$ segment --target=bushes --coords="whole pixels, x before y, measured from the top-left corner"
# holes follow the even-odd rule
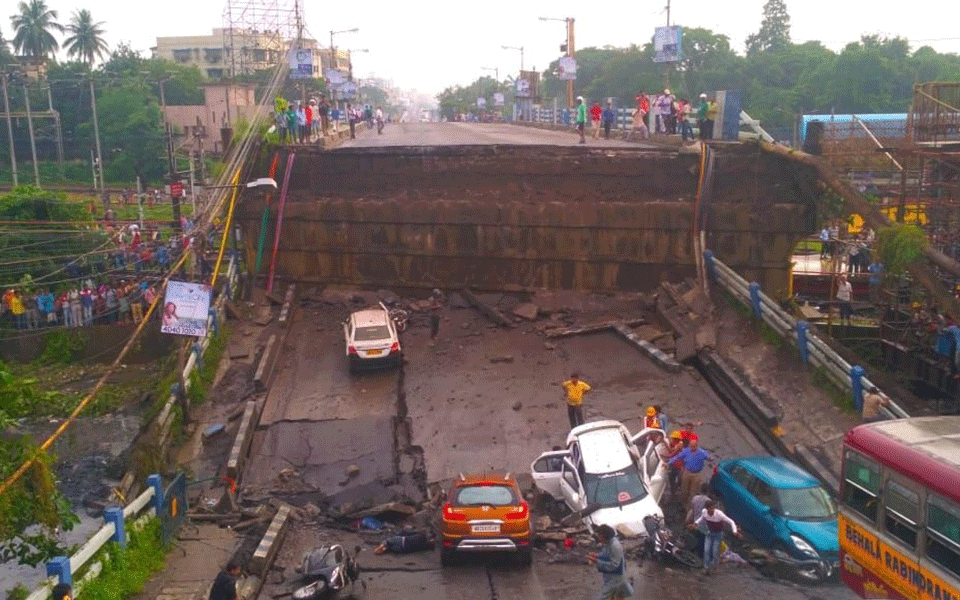
[[[115,544],[108,544],[101,556],[103,568],[97,577],[83,584],[77,596],[87,600],[124,600],[142,591],[145,584],[151,575],[161,570],[165,564],[166,550],[160,542],[160,519],[152,518],[141,529],[131,526],[127,529],[128,543],[126,550]]]

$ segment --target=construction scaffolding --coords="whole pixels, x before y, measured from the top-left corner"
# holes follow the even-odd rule
[[[290,41],[298,38],[303,12],[301,0],[228,0],[223,12],[223,25],[225,64],[229,65],[228,77],[232,79],[239,75],[250,75],[259,70],[270,68],[285,60]]]

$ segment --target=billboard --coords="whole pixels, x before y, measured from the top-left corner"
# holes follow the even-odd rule
[[[504,106],[505,101],[504,94],[500,92],[493,93],[494,101],[494,105],[498,107]]]
[[[477,107],[481,109],[487,108],[486,107],[487,102],[486,99],[481,97],[477,99]]]
[[[339,97],[343,99],[352,99],[357,97],[358,93],[357,83],[351,81],[346,81],[335,88]]]
[[[328,68],[325,71],[325,76],[328,81],[330,85],[334,86],[343,84],[346,80],[346,76],[341,70]]]
[[[679,62],[682,58],[682,28],[679,26],[672,26],[668,27],[658,27],[655,29],[654,42],[655,55],[653,60],[657,63],[670,62]]]
[[[515,96],[518,98],[535,98],[539,97],[539,91],[538,87],[539,81],[539,72],[533,71],[520,71],[520,77],[516,80],[515,89]]]
[[[313,50],[305,47],[300,49],[292,49],[289,53],[289,64],[290,70],[289,77],[292,79],[309,79],[313,77]]]
[[[561,80],[576,80],[577,70],[577,64],[574,57],[566,56],[560,58],[558,68],[558,78]]]
[[[205,337],[207,333],[207,322],[210,305],[211,288],[208,284],[192,283],[170,280],[167,285],[161,317],[161,332],[179,335]]]

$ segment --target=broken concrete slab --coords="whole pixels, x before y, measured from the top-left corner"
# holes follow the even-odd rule
[[[678,373],[681,369],[681,365],[671,357],[652,344],[642,339],[622,323],[618,323],[614,326],[614,330],[628,341],[634,345],[661,367],[670,372]]]
[[[637,328],[635,332],[640,338],[649,342],[653,342],[668,333],[666,333],[650,325],[644,324]]]
[[[448,306],[455,309],[464,309],[471,308],[470,303],[466,301],[460,293],[456,292],[452,292],[448,295],[447,302]]]
[[[704,313],[711,303],[700,287],[695,287],[683,294],[682,298],[691,311],[699,315]]]
[[[286,504],[281,504],[248,564],[249,571],[261,577],[265,576],[281,545],[288,526],[291,507]]]
[[[714,348],[717,344],[717,331],[716,326],[712,324],[709,324],[702,327],[696,334],[696,345],[698,350],[705,348]]]
[[[534,303],[522,303],[515,307],[512,311],[513,314],[524,319],[532,321],[537,319],[539,312],[539,308]]]
[[[470,290],[465,288],[460,292],[466,300],[482,314],[496,324],[502,326],[511,326],[513,322],[508,319],[498,310],[491,305],[482,301]]]
[[[697,343],[695,334],[683,334],[676,341],[676,346],[674,355],[676,360],[680,362],[686,362],[694,359],[697,355]]]

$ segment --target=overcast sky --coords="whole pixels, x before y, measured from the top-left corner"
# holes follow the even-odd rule
[[[414,2],[386,2],[382,0],[369,0],[353,3],[305,2],[305,26],[323,44],[329,44],[329,31],[358,27],[360,32],[337,35],[336,46],[369,49],[369,53],[354,56],[354,73],[364,76],[372,74],[392,79],[400,86],[434,94],[450,84],[465,84],[486,73],[481,67],[498,67],[502,78],[519,69],[519,52],[501,49],[502,45],[525,46],[525,66],[542,70],[559,55],[559,45],[565,38],[564,23],[538,21],[539,16],[576,18],[576,47],[640,44],[650,40],[655,26],[666,24],[665,0],[642,2],[589,2],[584,0],[456,2],[433,0]],[[926,44],[942,52],[960,53],[960,39],[955,18],[938,18],[929,10],[913,10],[894,2],[865,3],[831,0],[787,0],[792,22],[792,36],[795,41],[818,39],[835,50],[864,33],[907,36],[914,48]],[[197,35],[223,25],[224,1],[171,0],[118,4],[117,0],[47,0],[49,7],[58,11],[64,24],[76,8],[89,8],[95,19],[105,21],[106,37],[111,46],[124,39],[147,55],[157,36]],[[735,49],[742,53],[745,36],[758,29],[764,0],[738,0],[734,3],[698,0],[673,0],[671,23],[693,27],[706,27],[727,35]],[[250,5],[292,5],[293,0],[247,0]],[[8,14],[0,22],[5,39],[13,37]],[[12,13],[14,2],[5,2],[3,8]],[[323,6],[338,7],[333,11],[321,12]]]

